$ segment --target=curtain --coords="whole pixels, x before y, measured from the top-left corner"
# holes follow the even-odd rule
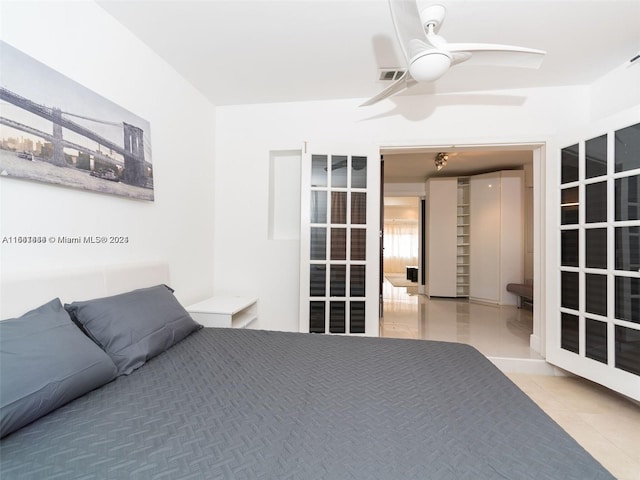
[[[384,226],[384,273],[406,273],[406,266],[418,266],[419,241],[418,228],[418,223],[414,221],[385,221]]]

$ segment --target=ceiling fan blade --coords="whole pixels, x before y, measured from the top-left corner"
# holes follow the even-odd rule
[[[402,76],[376,95],[364,102],[360,106],[370,106],[396,94],[408,89],[417,84],[416,80],[412,78],[408,70],[412,58],[420,51],[431,47],[425,42],[426,36],[421,23],[418,8],[415,0],[388,0],[392,20],[396,36],[399,42],[405,59],[407,70]]]
[[[386,88],[376,95],[372,97],[359,106],[369,106],[379,102],[380,101],[391,96],[408,89],[418,83],[406,72],[402,76]]]
[[[472,43],[449,43],[435,32],[443,22],[446,11],[442,5],[433,5],[419,12],[417,0],[388,0],[393,26],[405,58],[407,70],[402,77],[375,96],[365,102],[360,106],[368,106],[409,88],[419,82],[431,82],[438,79],[447,72],[450,66],[463,63],[467,65],[484,65],[527,68],[539,68],[546,52],[530,48],[507,45]]]
[[[453,53],[453,64],[465,62],[465,65],[484,65],[509,67],[530,68],[536,69],[540,67],[546,53],[545,51],[523,47],[495,44],[467,43],[448,43],[446,47],[449,52]],[[470,54],[465,60],[465,54]]]
[[[415,55],[416,41],[424,43],[426,36],[424,29],[421,22],[416,0],[389,0],[389,4],[392,20],[397,37],[408,65],[412,57]]]

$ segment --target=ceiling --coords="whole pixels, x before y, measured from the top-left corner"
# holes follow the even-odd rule
[[[533,153],[532,148],[518,147],[471,147],[467,148],[418,148],[383,151],[384,161],[384,183],[414,183],[423,181],[431,177],[465,176],[501,170],[521,169],[527,164],[531,164],[533,160]],[[438,172],[434,160],[439,152],[448,153],[447,165]]]
[[[99,5],[152,49],[215,105],[228,105],[354,98],[367,99],[389,85],[379,80],[379,69],[404,67],[402,52],[396,39],[387,0],[97,0]],[[611,70],[626,64],[631,68],[640,67],[640,61],[630,65],[629,60],[640,52],[640,0],[501,0],[417,0],[419,6],[439,3],[446,7],[448,13],[438,33],[451,42],[476,42],[510,44],[545,50],[547,54],[539,70],[458,65],[435,83],[414,87],[408,94],[445,94],[499,89],[590,84]],[[457,149],[446,168],[436,174],[432,159],[442,148],[385,152],[385,183],[421,181],[432,175],[463,175],[474,172],[516,167],[531,159],[531,149]],[[381,103],[394,105],[392,98]]]
[[[371,97],[386,87],[378,78],[379,68],[405,67],[386,0],[98,0],[98,4],[170,64],[215,105],[226,105]],[[447,7],[447,14],[439,33],[450,42],[480,42],[519,45],[547,51],[542,67],[535,71],[511,68],[496,68],[458,65],[435,83],[414,88],[411,93],[447,93],[523,87],[589,84],[612,69],[621,65],[640,52],[640,0],[508,0],[496,1],[474,0],[418,0],[419,5],[439,3]]]

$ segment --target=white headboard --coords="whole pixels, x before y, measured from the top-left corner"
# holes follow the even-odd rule
[[[140,288],[161,284],[170,284],[169,266],[164,263],[137,263],[69,270],[63,270],[23,274],[3,275],[0,281],[0,319],[17,317],[57,297],[64,303],[113,295]]]

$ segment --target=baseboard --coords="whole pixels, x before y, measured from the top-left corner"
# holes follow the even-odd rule
[[[567,372],[549,363],[542,359],[527,359],[519,358],[497,357],[489,357],[487,358],[504,373],[519,373],[535,375],[560,376],[567,376]]]
[[[537,352],[535,353],[540,353],[541,351],[541,343],[540,338],[538,335],[532,334],[530,336],[530,348],[531,350]]]

